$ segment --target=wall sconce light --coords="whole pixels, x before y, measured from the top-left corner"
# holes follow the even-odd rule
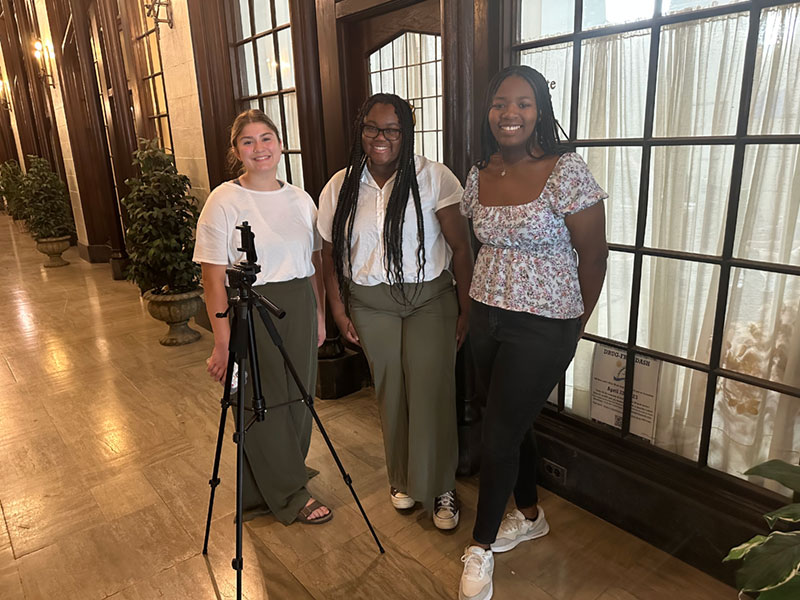
[[[156,24],[167,23],[170,29],[174,28],[173,13],[171,4],[171,0],[151,0],[149,3],[145,2],[144,6],[146,10],[146,15],[152,18]],[[161,17],[161,9],[165,8],[165,16]]]
[[[34,43],[34,55],[37,61],[39,68],[39,75],[48,86],[55,88],[55,85],[51,67],[51,60],[54,55],[53,49],[51,43],[43,44],[41,40],[36,39]]]
[[[8,86],[4,80],[0,78],[0,109],[2,109],[10,112],[11,108],[10,103],[7,97],[7,90]]]

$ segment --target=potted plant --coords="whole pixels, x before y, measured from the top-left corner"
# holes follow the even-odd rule
[[[188,327],[188,321],[202,306],[202,290],[199,285],[199,266],[192,262],[194,235],[198,214],[195,198],[188,193],[190,182],[188,177],[177,172],[173,158],[158,146],[157,140],[140,140],[139,147],[134,154],[134,163],[142,175],[125,181],[130,193],[121,201],[127,212],[129,224],[126,234],[126,245],[130,260],[126,276],[138,286],[147,302],[150,315],[169,324],[169,331],[159,340],[162,345],[172,346],[190,343],[199,339],[200,333]]]
[[[29,156],[29,167],[23,179],[23,197],[25,204],[24,212],[29,232],[36,241],[36,249],[49,257],[49,262],[45,263],[44,267],[58,267],[70,264],[60,256],[69,247],[72,236],[75,230],[70,202],[66,187],[57,174],[53,172],[47,160],[34,156]]]
[[[12,217],[14,221],[24,221],[26,217],[25,212],[26,207],[24,199],[24,175],[18,162],[12,159],[5,162],[0,165],[0,192],[5,198],[8,214]]]
[[[732,549],[723,561],[741,560],[742,564],[736,574],[736,583],[741,592],[759,600],[795,600],[800,598],[800,525],[800,503],[793,503],[785,506],[764,516],[771,531],[767,536],[757,535],[747,542]],[[796,494],[800,493],[800,466],[791,464],[778,460],[770,460],[748,470],[744,474],[759,476],[776,481],[793,490]],[[774,529],[780,525],[780,530]]]

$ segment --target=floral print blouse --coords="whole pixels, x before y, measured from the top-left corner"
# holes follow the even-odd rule
[[[475,165],[469,172],[461,205],[461,213],[472,219],[475,233],[482,246],[478,255],[469,295],[478,302],[512,311],[525,312],[554,319],[569,319],[581,316],[584,311],[577,273],[577,258],[564,218],[589,207],[608,196],[597,183],[583,160],[578,154],[569,152],[559,158],[539,197],[525,204],[509,206],[486,206],[480,203],[479,170]]]

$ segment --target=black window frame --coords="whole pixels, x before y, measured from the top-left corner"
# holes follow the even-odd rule
[[[732,269],[740,268],[800,277],[800,266],[735,258],[733,254],[746,147],[753,145],[800,145],[800,134],[751,135],[748,130],[754,76],[762,11],[771,7],[794,4],[798,0],[752,0],[665,15],[661,14],[662,0],[655,0],[654,18],[582,30],[584,0],[575,0],[574,32],[523,42],[517,40],[520,0],[504,0],[501,9],[500,60],[503,66],[519,63],[522,51],[561,44],[572,44],[572,70],[569,129],[569,141],[579,148],[606,147],[640,147],[642,151],[635,241],[634,245],[609,243],[610,251],[632,255],[634,259],[627,341],[623,342],[588,333],[583,336],[586,340],[627,351],[622,429],[613,429],[565,411],[565,379],[558,384],[556,406],[547,404],[545,414],[566,426],[574,426],[583,433],[595,433],[605,439],[611,438],[628,448],[645,449],[672,462],[714,474],[742,489],[768,492],[746,481],[708,466],[708,460],[717,384],[720,377],[747,384],[800,399],[800,388],[722,368],[720,364]],[[662,28],[676,24],[749,11],[749,27],[745,50],[741,89],[735,134],[722,136],[674,137],[653,137],[656,86]],[[652,150],[656,147],[726,145],[734,148],[730,190],[724,221],[723,247],[720,256],[647,247],[645,242]],[[665,258],[714,265],[720,268],[710,356],[708,364],[640,346],[637,342],[637,326],[639,318],[642,264],[645,257]],[[581,65],[581,44],[583,40],[645,29],[650,29],[650,47],[645,102],[644,131],[642,138],[594,139],[577,139]],[[635,362],[637,356],[649,357],[705,373],[707,380],[698,458],[692,460],[650,444],[630,432]]]

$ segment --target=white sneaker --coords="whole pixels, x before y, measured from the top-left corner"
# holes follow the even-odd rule
[[[464,568],[460,582],[459,591],[459,600],[488,600],[492,597],[493,591],[492,579],[494,567],[493,551],[484,549],[478,546],[470,546],[465,549],[464,555],[460,558],[464,564]]]
[[[434,525],[439,529],[444,530],[449,530],[453,529],[458,525],[460,512],[455,490],[451,490],[435,498],[433,516]]]
[[[501,553],[511,550],[523,541],[535,539],[546,535],[550,529],[545,517],[543,509],[539,506],[537,518],[533,521],[528,519],[517,509],[507,514],[501,523],[495,542],[491,546],[492,552]]]
[[[413,508],[415,504],[415,500],[405,493],[400,491],[392,486],[390,493],[392,503],[395,509],[402,510]]]

